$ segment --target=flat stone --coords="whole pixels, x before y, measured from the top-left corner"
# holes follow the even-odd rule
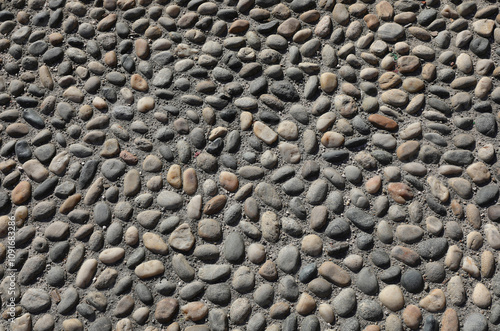
[[[377,31],[378,36],[384,41],[389,42],[395,42],[403,38],[405,34],[404,32],[404,28],[400,25],[395,23],[387,23],[382,25],[381,25]]]
[[[136,267],[134,271],[137,276],[142,279],[145,279],[154,277],[163,274],[165,270],[165,268],[162,262],[158,260],[151,260],[140,264]]]
[[[211,283],[216,283],[226,278],[230,275],[231,269],[230,265],[225,264],[223,265],[206,265],[200,268],[198,272],[198,277],[202,280]]]
[[[350,208],[352,209],[347,210],[345,214],[345,216],[359,228],[364,231],[371,231],[375,225],[375,221],[374,217],[359,209],[355,208]]]
[[[51,306],[51,300],[49,294],[45,291],[41,289],[35,289],[31,288],[26,291],[22,297],[20,302],[23,308],[24,308],[29,312],[33,314],[44,312]]]
[[[410,266],[415,266],[419,264],[420,262],[420,257],[418,253],[411,249],[406,247],[399,246],[395,246],[391,251],[391,256],[400,261]]]
[[[166,298],[159,301],[156,305],[154,316],[157,321],[163,324],[166,324],[173,320],[177,314],[179,307],[178,301],[173,298]]]
[[[324,262],[318,270],[319,274],[332,283],[338,286],[343,287],[348,286],[351,282],[351,278],[348,273],[339,266],[331,262]]]
[[[390,285],[381,290],[379,295],[379,299],[384,306],[393,311],[397,311],[403,308],[405,303],[405,299],[404,298],[403,293],[400,288],[396,285]]]
[[[309,314],[314,310],[316,309],[316,303],[312,296],[306,293],[302,293],[297,303],[296,310],[301,315],[305,316]]]
[[[174,230],[170,235],[168,242],[171,247],[177,250],[185,252],[190,251],[193,246],[195,242],[195,238],[191,232],[189,225],[187,223],[183,223]]]
[[[488,322],[486,318],[486,317],[479,313],[472,313],[467,316],[464,323],[463,330],[466,331],[487,331],[488,329]]]
[[[339,294],[338,294],[333,301],[333,307],[336,314],[343,317],[347,316],[356,308],[357,302],[355,292],[352,288],[348,288],[341,290]]]
[[[369,115],[368,119],[372,124],[378,128],[390,131],[395,130],[398,128],[398,123],[393,120],[385,116],[377,114]]]
[[[407,185],[403,183],[390,183],[387,188],[389,193],[394,200],[398,203],[403,204],[412,199],[413,199],[413,193],[410,187]]]
[[[406,243],[414,243],[420,241],[424,233],[422,229],[418,226],[414,225],[399,225],[396,229],[396,237],[400,240]]]
[[[282,203],[281,199],[278,194],[274,188],[274,187],[267,183],[263,182],[260,182],[255,189],[255,192],[260,199],[266,204],[271,207],[279,211],[282,207]]]
[[[446,306],[446,298],[444,292],[440,289],[433,289],[435,290],[431,290],[427,296],[420,300],[419,305],[423,308],[430,312],[437,312],[443,310]]]
[[[182,207],[183,203],[183,199],[178,193],[171,191],[161,191],[157,198],[157,201],[160,206],[165,208],[169,210],[176,210]]]

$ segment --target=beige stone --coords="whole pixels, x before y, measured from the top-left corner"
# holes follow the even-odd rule
[[[438,312],[442,310],[446,307],[446,298],[444,292],[440,289],[433,289],[435,290],[431,290],[427,296],[420,300],[419,305],[426,310],[430,312]]]
[[[379,299],[384,306],[393,311],[398,311],[404,307],[405,301],[403,293],[401,289],[396,285],[387,285],[379,294]]]

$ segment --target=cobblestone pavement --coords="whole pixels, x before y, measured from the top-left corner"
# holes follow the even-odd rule
[[[266,331],[367,330],[483,331],[500,329],[500,274],[497,270],[500,246],[498,135],[500,30],[499,3],[493,1],[277,0],[0,0],[0,267],[1,330],[21,331],[230,330]]]

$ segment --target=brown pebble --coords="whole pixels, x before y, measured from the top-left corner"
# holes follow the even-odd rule
[[[403,183],[390,183],[387,188],[389,193],[394,201],[401,204],[405,204],[409,200],[413,199],[413,193],[410,187],[407,185]]]
[[[117,63],[117,56],[115,51],[108,51],[104,56],[104,62],[110,67],[116,67]]]
[[[170,16],[170,17],[175,18],[179,15],[181,9],[180,6],[176,5],[169,5],[169,6],[165,8],[165,13]]]
[[[455,200],[452,200],[450,204],[453,214],[459,218],[462,218],[463,216],[463,210],[462,206],[458,200],[454,199]]]
[[[380,22],[378,18],[375,14],[368,14],[363,17],[363,19],[370,30],[375,30],[380,26]]]
[[[448,307],[442,316],[441,323],[441,331],[458,331],[459,329],[459,321],[457,313],[453,308],[449,308]]]
[[[143,92],[144,92],[148,91],[148,84],[146,80],[138,74],[134,74],[131,77],[131,79],[130,83],[132,88],[138,91]]]
[[[280,24],[277,30],[278,33],[286,38],[292,37],[301,27],[301,24],[299,20],[295,18],[289,18]]]
[[[342,268],[336,264],[332,262],[328,261],[323,263],[318,270],[319,274],[329,281],[337,286],[344,287],[349,286],[351,282],[351,278],[349,274]]]
[[[319,11],[315,10],[310,10],[303,13],[299,16],[299,19],[306,23],[308,23],[310,24],[318,21],[321,15]]]
[[[416,141],[407,141],[399,146],[396,151],[397,158],[401,161],[408,161],[415,157],[418,152],[419,152],[420,148],[420,142]]]
[[[64,201],[59,210],[59,212],[63,214],[67,214],[74,209],[74,207],[81,201],[82,195],[79,193],[77,193],[69,197]]]
[[[378,82],[381,89],[385,90],[389,89],[394,88],[400,85],[402,81],[401,77],[396,73],[392,72],[386,72],[379,77]]]
[[[136,267],[134,271],[137,276],[141,279],[145,279],[157,276],[163,274],[165,270],[165,268],[162,262],[158,260],[149,260],[143,263],[142,263]]]
[[[178,164],[174,164],[169,169],[167,173],[167,182],[173,187],[179,190],[182,186],[182,179],[181,168]]]
[[[249,26],[249,22],[246,20],[239,19],[239,20],[234,21],[231,25],[228,31],[230,33],[237,34],[241,33],[245,33],[248,30]]]
[[[400,73],[405,74],[413,72],[419,69],[420,67],[420,59],[417,57],[412,55],[410,56],[404,56],[399,58],[397,62],[398,63],[399,71]]]
[[[146,59],[149,57],[150,53],[149,45],[147,41],[144,39],[140,38],[135,40],[135,51],[137,56],[141,59]]]
[[[223,209],[226,203],[227,199],[228,198],[224,195],[218,195],[208,201],[204,208],[203,213],[208,215],[212,215],[217,213]]]
[[[420,264],[420,257],[418,253],[411,249],[406,247],[400,246],[395,246],[391,251],[391,256],[395,258],[395,259],[404,263],[410,266],[416,266],[419,262]]]
[[[321,144],[327,148],[333,148],[342,146],[344,142],[344,136],[341,134],[336,132],[330,131],[324,133],[321,139]]]
[[[54,46],[60,45],[63,41],[64,40],[64,36],[60,33],[54,32],[56,33],[51,33],[48,38],[49,43]]]
[[[17,205],[20,205],[29,200],[31,196],[31,186],[30,182],[26,181],[22,181],[17,184],[17,185],[12,191],[11,196],[11,202]]]
[[[258,272],[263,278],[269,281],[273,281],[277,280],[278,276],[278,274],[275,263],[271,260],[267,260],[261,267]]]
[[[420,300],[419,305],[423,308],[430,312],[438,312],[440,311],[446,307],[446,298],[444,292],[440,289],[432,289],[427,296]]]
[[[183,189],[185,193],[189,195],[193,195],[197,191],[198,185],[198,181],[195,169],[191,168],[187,169],[183,172]]]
[[[481,255],[481,273],[483,277],[488,278],[492,277],[494,273],[495,269],[495,258],[492,252],[485,250]]]
[[[431,63],[426,63],[422,69],[422,78],[428,82],[429,82],[433,81],[436,77],[437,73],[437,70],[435,65]]]
[[[395,130],[399,127],[398,126],[397,122],[385,116],[378,114],[373,114],[368,117],[368,119],[374,126],[378,128],[383,129],[390,131]]]
[[[0,162],[0,171],[5,174],[7,174],[11,172],[15,167],[16,166],[16,162],[15,161],[10,159],[2,162]]]
[[[291,12],[289,8],[285,5],[282,3],[281,3],[274,7],[272,11],[272,15],[276,18],[281,20],[285,20],[289,18],[291,14]]]
[[[320,85],[322,89],[325,93],[332,93],[337,88],[338,84],[337,75],[333,73],[329,72],[328,72],[321,74],[320,81]]]
[[[403,308],[405,302],[404,295],[400,287],[396,285],[389,285],[380,291],[379,295],[379,299],[384,306],[393,311],[397,311]]]
[[[278,138],[278,134],[271,129],[270,127],[263,123],[258,121],[256,121],[253,126],[253,131],[255,135],[256,136],[267,144],[270,145],[274,143]]]
[[[238,189],[239,183],[238,178],[235,174],[225,171],[224,171],[220,173],[219,180],[221,187],[229,191],[230,192],[234,192]]]

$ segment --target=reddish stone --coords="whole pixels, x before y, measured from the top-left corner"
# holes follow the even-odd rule
[[[411,249],[406,247],[400,246],[395,246],[391,251],[391,256],[398,260],[410,266],[414,266],[418,265],[420,261],[420,257],[418,253]]]
[[[154,316],[157,321],[163,324],[165,324],[173,320],[177,313],[179,308],[178,301],[174,298],[169,297],[162,300],[157,303]]]
[[[376,127],[381,129],[390,130],[388,131],[396,130],[398,127],[398,123],[393,120],[385,116],[378,114],[373,114],[368,117],[368,120]]]
[[[249,23],[247,20],[243,20],[239,19],[239,20],[234,21],[231,25],[228,31],[234,34],[243,33],[247,31],[249,27]]]
[[[414,195],[413,194],[410,187],[407,185],[403,183],[390,183],[387,188],[389,193],[394,200],[398,203],[403,204],[412,199]]]
[[[31,195],[31,184],[27,181],[21,181],[13,190],[12,192],[11,199],[14,204],[19,205],[25,202],[30,199]]]
[[[136,165],[138,162],[138,158],[133,154],[125,150],[120,152],[120,157],[123,161],[129,165]]]
[[[209,200],[205,207],[203,211],[203,212],[208,215],[216,214],[217,213],[223,209],[226,203],[227,199],[228,198],[224,195],[219,195]]]

